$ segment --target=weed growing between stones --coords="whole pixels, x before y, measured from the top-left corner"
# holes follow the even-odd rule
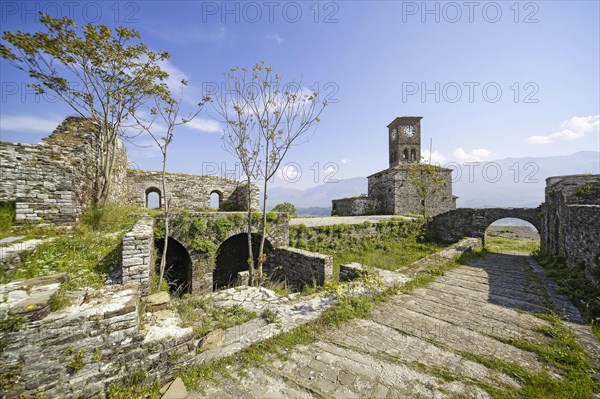
[[[196,338],[200,338],[212,331],[219,329],[225,330],[236,325],[242,324],[257,317],[256,313],[247,310],[240,306],[225,309],[221,307],[216,306],[212,300],[195,296],[187,295],[180,299],[174,298],[172,299],[183,323],[183,327],[192,327]]]
[[[85,363],[83,359],[85,354],[85,349],[81,349],[80,351],[75,351],[72,347],[68,347],[64,355],[72,357],[71,360],[67,366],[67,370],[72,374],[76,373],[76,372],[84,367]]]
[[[496,398],[548,398],[560,399],[565,398],[584,399],[593,397],[594,393],[600,392],[600,382],[594,379],[590,374],[594,372],[585,352],[577,342],[573,334],[556,315],[537,315],[551,323],[549,327],[540,329],[551,341],[542,345],[523,340],[511,339],[500,340],[521,349],[535,353],[539,360],[550,366],[560,374],[562,378],[558,379],[552,376],[547,372],[535,372],[522,366],[495,358],[471,353],[459,353],[464,357],[478,362],[488,367],[499,371],[518,380],[522,386],[519,390],[515,388],[502,390],[492,387],[480,385]]]
[[[275,323],[279,321],[279,317],[277,313],[274,311],[270,309],[264,309],[260,315],[263,319],[269,323]]]
[[[161,397],[159,390],[160,388],[160,381],[154,380],[151,379],[146,371],[142,370],[138,370],[130,375],[119,383],[111,383],[106,398],[109,399],[123,399],[140,398],[157,399]]]

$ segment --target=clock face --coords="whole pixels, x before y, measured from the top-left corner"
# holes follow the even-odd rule
[[[415,133],[415,129],[414,126],[410,125],[407,125],[403,127],[403,132],[406,137],[413,137]]]
[[[391,133],[391,137],[392,141],[395,141],[397,137],[397,130],[394,128]]]

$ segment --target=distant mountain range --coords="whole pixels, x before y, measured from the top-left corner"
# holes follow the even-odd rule
[[[462,165],[454,175],[453,193],[459,197],[457,207],[536,207],[544,200],[545,178],[552,176],[586,173],[600,174],[600,152],[590,151],[581,151],[568,156],[509,158],[499,160],[482,162],[472,166]],[[329,215],[331,208],[331,200],[341,198],[357,196],[368,192],[367,180],[364,176],[340,180],[336,183],[327,183],[303,190],[281,187],[273,188],[269,193],[269,203],[273,205],[283,202],[290,202],[296,205],[299,215]]]

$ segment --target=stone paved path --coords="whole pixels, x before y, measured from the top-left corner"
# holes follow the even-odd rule
[[[532,260],[524,256],[504,254],[494,254],[446,273],[424,288],[418,288],[410,294],[398,294],[377,308],[371,319],[354,319],[311,344],[294,347],[286,360],[271,359],[263,366],[241,372],[234,369],[217,382],[206,382],[202,392],[192,392],[190,398],[313,398],[329,397],[342,398],[375,397],[412,398],[441,398],[450,397],[487,398],[491,396],[480,385],[503,389],[520,386],[518,380],[473,360],[473,355],[492,356],[537,371],[547,371],[558,378],[554,370],[539,360],[535,354],[505,343],[511,338],[544,343],[548,338],[538,330],[550,324],[528,312],[548,312],[552,302],[558,303],[552,292],[546,293],[547,282],[540,279],[530,264]],[[587,340],[584,346],[592,353],[600,354],[600,343],[588,333],[589,327],[579,326]]]

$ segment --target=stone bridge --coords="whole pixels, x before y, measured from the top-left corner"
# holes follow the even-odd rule
[[[464,237],[473,237],[480,238],[485,246],[485,232],[489,225],[497,220],[505,218],[514,218],[521,219],[530,223],[542,234],[542,211],[541,206],[534,208],[460,208],[443,213],[434,217],[430,227],[430,230],[435,237],[445,242],[454,242],[459,240]]]
[[[167,270],[171,269],[167,276],[170,285],[181,291],[195,293],[225,286],[233,283],[239,271],[248,270],[247,257],[246,212],[181,212],[172,215],[167,258]],[[276,248],[287,246],[289,241],[287,213],[269,213],[265,247],[267,253]],[[256,257],[260,238],[257,229],[253,228],[254,253]],[[161,257],[164,238],[156,240],[157,254]],[[254,213],[253,217],[255,226],[259,225],[260,214]],[[160,229],[162,225],[160,219],[156,225]]]

